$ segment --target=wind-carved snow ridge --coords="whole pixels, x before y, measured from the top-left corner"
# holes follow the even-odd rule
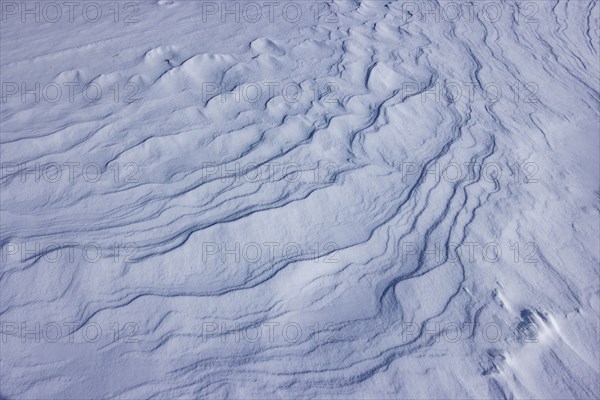
[[[592,399],[600,397],[599,149],[600,115],[600,3],[594,0],[457,2],[437,1],[228,2],[166,0],[137,2],[2,2],[0,61],[2,89],[1,142],[0,398],[6,399],[157,398],[554,398]]]

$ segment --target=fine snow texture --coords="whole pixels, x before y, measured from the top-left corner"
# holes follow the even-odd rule
[[[7,399],[158,398],[599,398],[599,257],[600,4],[596,1],[450,2],[439,1],[227,2],[165,0],[136,2],[1,2],[1,179],[0,396]]]

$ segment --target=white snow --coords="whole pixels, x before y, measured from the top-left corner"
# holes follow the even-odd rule
[[[600,60],[600,3],[595,0],[462,2],[357,0],[252,2],[175,0],[51,2],[2,0],[0,33],[1,143],[0,395],[1,399],[164,398],[369,398],[495,398],[592,399],[600,397]]]

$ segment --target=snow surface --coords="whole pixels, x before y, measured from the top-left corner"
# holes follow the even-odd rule
[[[7,399],[160,398],[562,398],[591,399],[600,397],[599,153],[600,89],[600,4],[595,0],[499,2],[395,1],[272,2],[170,1],[23,2],[1,0],[1,179],[0,396]]]

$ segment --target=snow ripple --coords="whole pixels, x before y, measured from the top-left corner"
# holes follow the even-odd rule
[[[276,13],[273,21],[221,21],[220,3],[174,1],[138,3],[135,24],[117,24],[111,16],[91,25],[88,21],[33,24],[7,13],[2,25],[1,208],[1,396],[10,398],[597,398],[600,392],[599,345],[599,124],[600,118],[599,3],[595,1],[507,1],[487,3],[432,1],[336,1],[329,3],[293,3],[303,11],[295,23]],[[463,12],[449,18],[456,6]]]

